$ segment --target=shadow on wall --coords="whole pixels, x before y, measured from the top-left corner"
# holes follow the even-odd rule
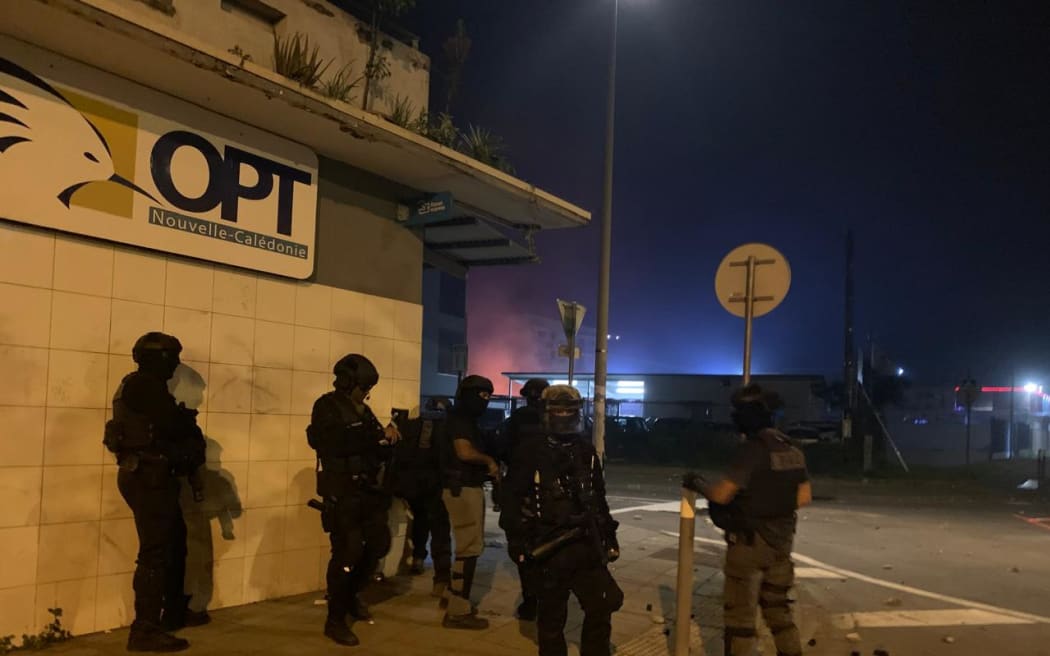
[[[186,574],[184,590],[191,598],[190,605],[193,610],[206,610],[214,595],[215,535],[226,541],[236,540],[233,520],[241,516],[243,510],[234,475],[222,467],[222,445],[206,435],[207,463],[200,471],[203,487],[204,501],[197,503],[186,481],[182,482],[181,504],[187,528],[187,551]],[[206,384],[199,372],[181,363],[169,383],[169,390],[178,402],[184,403],[190,410],[197,410],[203,402]]]

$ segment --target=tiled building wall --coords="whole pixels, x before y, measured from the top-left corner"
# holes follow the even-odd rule
[[[172,383],[175,396],[200,411],[198,420],[209,440],[205,504],[183,503],[191,539],[187,584],[196,594],[193,606],[221,607],[320,589],[327,548],[317,513],[303,505],[314,493],[313,456],[304,433],[314,399],[331,387],[331,366],[343,353],[362,352],[375,362],[382,376],[369,401],[382,420],[392,407],[418,406],[422,313],[419,305],[327,287],[294,282],[0,222],[0,635],[38,632],[49,620],[48,607],[62,607],[64,624],[78,634],[129,624],[133,614],[131,586],[137,540],[130,512],[117,491],[115,462],[100,444],[113,393],[123,375],[134,369],[129,350],[137,337],[148,330],[165,330],[182,340],[184,364]]]

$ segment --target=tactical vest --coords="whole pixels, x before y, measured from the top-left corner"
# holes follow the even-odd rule
[[[548,530],[578,525],[596,510],[593,483],[594,456],[575,443],[563,444],[548,437],[541,447],[543,454],[534,473],[534,482],[535,503],[541,526]]]
[[[790,444],[786,438],[774,430],[765,430],[754,439],[761,440],[768,452],[769,466],[760,468],[753,472],[747,487],[738,497],[741,509],[745,516],[758,520],[790,517],[796,512],[798,487],[805,480],[806,472],[805,458],[801,451]]]
[[[113,453],[146,449],[154,445],[155,439],[155,426],[146,415],[132,410],[123,399],[123,394],[126,383],[131,377],[143,375],[136,372],[127,375],[122,380],[113,398],[113,418],[106,423],[103,442],[107,449]]]

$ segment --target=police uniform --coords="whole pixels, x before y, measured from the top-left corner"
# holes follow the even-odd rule
[[[428,540],[434,565],[434,590],[439,596],[447,587],[451,578],[451,529],[447,512],[442,499],[439,452],[441,435],[444,428],[444,413],[428,412],[424,416],[403,422],[398,427],[403,437],[396,447],[397,476],[396,493],[407,502],[412,513],[411,532],[413,573],[421,574],[426,557]]]
[[[391,496],[379,486],[380,471],[389,458],[383,427],[367,405],[354,403],[351,396],[355,389],[361,390],[361,399],[378,380],[378,375],[368,359],[355,354],[342,359],[336,366],[336,390],[326,393],[315,402],[307,435],[310,446],[317,451],[317,492],[323,498],[322,525],[330,537],[331,557],[327,569],[328,611],[324,633],[340,644],[358,644],[357,638],[345,623],[348,615],[358,619],[370,619],[369,611],[358,596],[371,578],[378,563],[390,550],[391,540],[387,519]]]
[[[794,583],[794,568],[791,556],[797,521],[798,487],[809,480],[804,455],[792,445],[787,437],[772,428],[765,428],[751,434],[740,446],[726,477],[741,490],[728,506],[711,505],[712,518],[725,530],[727,545],[724,594],[725,652],[728,656],[751,653],[756,642],[755,607],[760,606],[765,621],[773,636],[779,656],[795,656],[801,653],[800,636],[794,620],[788,595]]]
[[[176,338],[161,333],[147,333],[136,342],[132,352],[139,369],[123,379],[113,398],[113,419],[107,422],[103,444],[116,456],[119,468],[117,478],[118,489],[132,512],[139,541],[139,548],[134,577],[135,614],[128,640],[129,651],[176,651],[187,648],[189,643],[165,632],[191,624],[204,624],[208,619],[205,613],[188,613],[184,584],[186,564],[186,528],[180,505],[180,476],[194,475],[205,460],[206,443],[194,419],[196,413],[176,403],[166,385],[179,363],[180,344]]]
[[[544,437],[543,418],[540,396],[550,383],[542,379],[531,379],[522,387],[521,394],[526,400],[527,404],[514,410],[501,428],[503,449],[501,460],[507,464],[509,469],[512,465],[514,454],[522,443]],[[537,608],[537,595],[535,589],[536,573],[527,562],[515,562],[518,571],[522,594],[522,601],[517,610],[517,614],[520,619],[531,621],[536,620]]]
[[[620,554],[615,532],[618,524],[609,513],[601,464],[594,447],[579,434],[579,416],[574,432],[556,432],[547,421],[547,435],[525,439],[516,449],[504,484],[506,505],[500,522],[507,533],[510,555],[515,562],[526,562],[537,573],[535,590],[538,597],[537,633],[540,656],[563,656],[568,652],[564,632],[569,594],[575,594],[585,614],[581,637],[580,656],[607,656],[610,650],[611,615],[622,606],[623,594],[609,572],[607,564]],[[576,390],[567,386],[552,386],[543,393],[550,412],[551,399],[572,393],[578,409],[580,396]]]
[[[447,510],[453,533],[455,552],[446,613],[442,623],[444,627],[477,630],[487,628],[488,621],[477,616],[470,598],[478,559],[484,547],[485,500],[483,486],[488,477],[488,466],[460,460],[454,446],[457,440],[466,440],[477,453],[485,453],[485,439],[478,422],[488,406],[488,399],[494,389],[490,380],[480,376],[467,376],[458,386],[455,405],[449,413],[442,439],[442,499]]]

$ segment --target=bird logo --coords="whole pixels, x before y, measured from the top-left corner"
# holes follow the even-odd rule
[[[101,132],[57,90],[47,82],[16,63],[0,57],[0,213],[11,218],[32,216],[68,209],[75,193],[86,185],[107,182],[120,184],[157,202],[148,192],[116,173],[109,145]]]

